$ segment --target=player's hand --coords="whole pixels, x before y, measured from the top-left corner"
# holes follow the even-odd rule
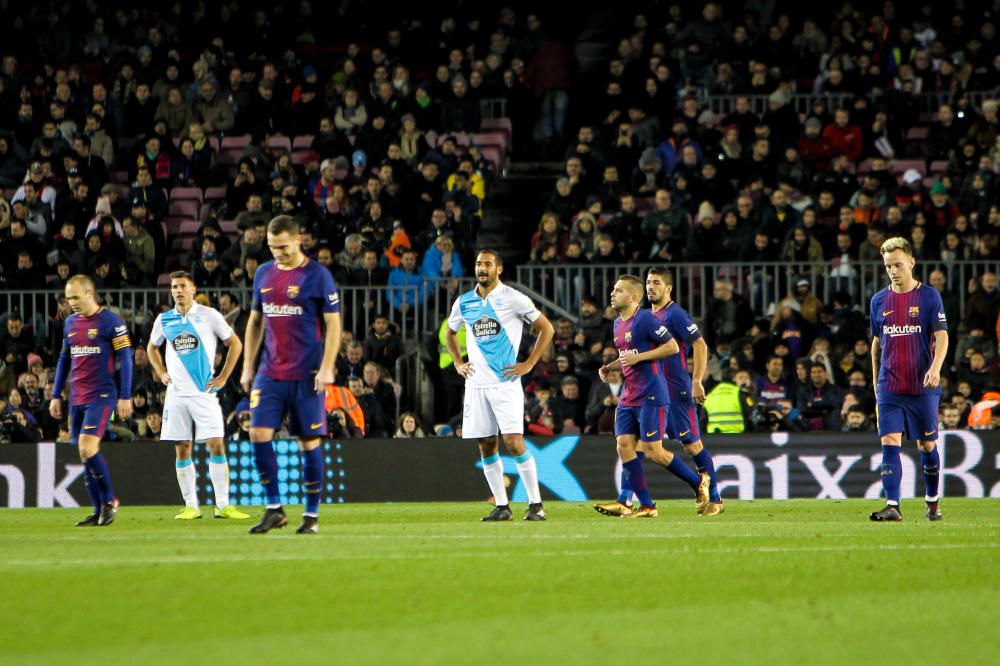
[[[608,383],[608,371],[606,366],[601,366],[598,371],[598,375],[600,379],[604,383]]]
[[[455,365],[456,372],[462,377],[467,379],[473,376],[474,370],[471,363],[465,362],[456,362]]]
[[[621,362],[623,366],[634,366],[642,362],[639,358],[639,354],[629,354],[631,355],[626,355],[621,358]]]
[[[160,381],[165,385],[170,385],[172,381],[168,373],[169,372],[164,371],[159,377]]]
[[[698,381],[692,381],[692,397],[695,403],[699,405],[704,405],[706,398],[706,393],[702,382]]]
[[[251,393],[254,377],[254,371],[252,367],[244,368],[243,374],[242,372],[240,383],[247,394]]]
[[[54,397],[50,400],[49,409],[50,414],[54,419],[58,420],[62,420],[62,402],[61,398]]]
[[[333,368],[325,370],[321,368],[316,375],[314,382],[314,389],[317,394],[321,393],[325,393],[327,386],[334,383],[335,375],[334,377],[335,371]]]
[[[931,368],[926,373],[923,380],[923,386],[927,388],[937,388],[940,384],[940,371],[933,368]]]
[[[133,413],[133,404],[131,398],[127,399],[119,399],[117,402],[116,412],[119,418],[124,421],[130,418]]]
[[[521,362],[510,365],[504,366],[503,378],[506,380],[512,380],[523,376],[531,372],[532,368],[530,365],[525,362]]]
[[[224,378],[220,376],[214,378],[207,383],[206,386],[210,391],[218,391],[224,388],[229,378]]]

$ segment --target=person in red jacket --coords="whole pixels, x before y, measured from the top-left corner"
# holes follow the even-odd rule
[[[856,125],[851,124],[848,109],[838,109],[835,113],[834,121],[825,128],[822,135],[829,143],[833,154],[842,153],[852,162],[859,160],[862,155],[863,137],[861,129]]]

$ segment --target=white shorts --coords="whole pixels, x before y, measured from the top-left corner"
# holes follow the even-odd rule
[[[476,439],[494,436],[498,434],[524,434],[524,396],[523,389],[519,380],[489,387],[466,387],[464,402],[462,435],[464,439]]]
[[[163,411],[163,421],[161,433],[161,441],[203,441],[210,438],[221,438],[225,436],[224,420],[218,397],[214,394],[204,394],[192,396],[175,396],[168,388]]]

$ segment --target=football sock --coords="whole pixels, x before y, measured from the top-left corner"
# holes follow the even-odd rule
[[[85,486],[93,507],[96,514],[100,513],[102,505],[100,490],[96,480],[94,479],[86,465],[85,464],[83,473]]]
[[[925,497],[927,502],[937,502],[939,498],[939,481],[940,459],[939,453],[936,445],[933,450],[929,452],[921,451],[921,462],[925,484]]]
[[[699,473],[703,472],[707,472],[711,480],[710,491],[710,501],[714,503],[721,502],[721,498],[719,493],[716,472],[713,459],[711,455],[705,447],[698,454],[692,457],[696,465],[696,468]]]
[[[175,463],[177,481],[186,507],[196,509],[198,508],[198,504],[196,488],[196,472],[192,457],[183,460],[178,459]]]
[[[617,501],[623,504],[627,504],[631,502],[633,495],[633,493],[627,473],[623,464],[620,481],[620,487],[621,489]],[[636,454],[638,460],[639,458],[641,464],[646,454],[642,451],[637,451]]]
[[[318,510],[322,495],[324,464],[324,459],[322,447],[318,447],[313,450],[302,451],[305,495],[305,505],[304,516],[318,517]]]
[[[278,483],[278,467],[276,455],[271,441],[254,443],[255,459],[260,482],[265,491],[267,498],[267,508],[276,509],[281,507],[280,491]]]
[[[900,446],[892,446],[882,445],[883,455],[881,469],[881,479],[888,505],[899,506],[900,490],[902,470],[902,465],[900,459]]]
[[[227,459],[225,455],[215,456],[214,455],[209,457],[209,471],[215,498],[216,506],[221,509],[229,505],[229,468]]]
[[[690,485],[693,489],[697,490],[700,480],[699,475],[692,470],[676,454],[666,469],[673,474]]]
[[[530,452],[526,450],[522,455],[515,457],[516,466],[520,477],[525,486],[528,497],[529,504],[536,504],[541,502],[536,461]]]
[[[623,464],[623,468],[629,477],[629,484],[643,506],[654,506],[653,502],[649,493],[643,469],[642,461],[638,457],[628,462]]]
[[[89,470],[96,483],[99,490],[100,499],[102,503],[106,503],[114,501],[114,494],[111,482],[109,470],[105,461],[101,453],[97,452],[84,462],[85,467]]]
[[[483,470],[485,475],[496,506],[504,506],[508,505],[508,499],[506,489],[504,483],[503,464],[498,453],[482,459]]]

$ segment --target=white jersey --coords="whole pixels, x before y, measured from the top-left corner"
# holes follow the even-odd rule
[[[474,371],[472,375],[466,382],[466,386],[478,388],[496,386],[512,381],[503,379],[503,367],[515,364],[523,330],[523,323],[532,324],[542,315],[529,297],[500,282],[484,300],[479,294],[478,287],[462,295],[455,301],[448,322],[449,328],[456,333],[464,324],[467,333],[466,340],[469,361]]]
[[[172,395],[179,397],[206,394],[207,384],[213,378],[217,340],[228,340],[233,334],[233,329],[217,310],[194,303],[186,315],[181,315],[175,308],[161,314],[155,320],[150,339],[157,348],[167,341],[165,359],[167,371],[171,379]]]

